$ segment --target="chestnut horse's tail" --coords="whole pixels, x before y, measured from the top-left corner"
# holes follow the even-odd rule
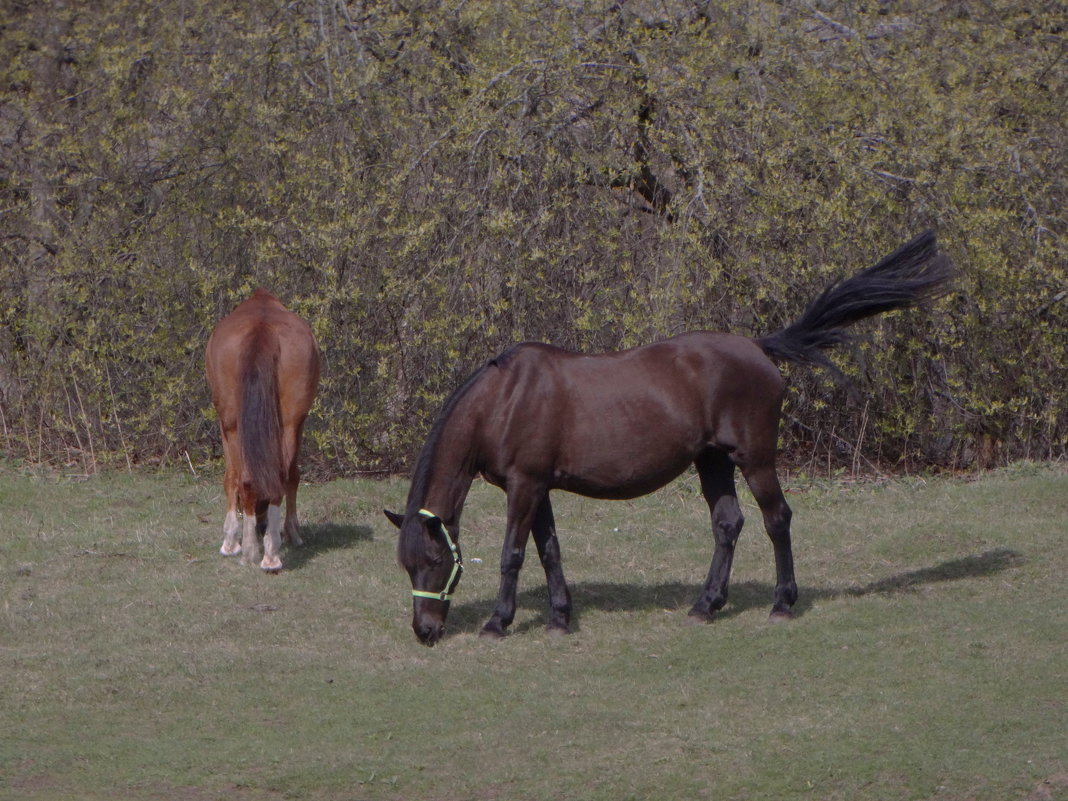
[[[873,266],[852,277],[833,284],[812,302],[796,322],[777,332],[755,340],[769,357],[783,361],[832,366],[823,351],[848,340],[845,328],[862,319],[892,310],[909,307],[924,299],[936,297],[944,292],[946,282],[953,276],[954,270],[947,256],[938,252],[934,231],[927,231],[892,253]]]
[[[248,342],[241,379],[242,394],[241,411],[238,428],[242,459],[241,484],[255,497],[261,500],[278,500],[284,495],[284,471],[278,386],[279,343],[267,328],[257,328]]]

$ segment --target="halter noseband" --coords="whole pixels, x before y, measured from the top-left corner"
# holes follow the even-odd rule
[[[443,591],[437,592],[413,589],[411,594],[415,597],[444,601],[449,601],[463,572],[463,565],[461,556],[456,545],[443,522],[431,512],[425,509],[420,509],[418,514],[428,519],[438,519],[440,531],[444,538],[452,554],[453,560],[453,569]]]

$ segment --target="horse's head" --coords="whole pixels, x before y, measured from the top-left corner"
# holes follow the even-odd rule
[[[455,529],[452,533],[436,515],[424,509],[404,516],[384,509],[387,518],[399,528],[398,560],[411,579],[413,599],[413,630],[420,641],[427,646],[433,646],[443,635],[450,602],[463,570],[462,560]]]

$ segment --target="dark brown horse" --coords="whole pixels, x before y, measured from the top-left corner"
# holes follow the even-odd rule
[[[928,231],[862,273],[827,288],[792,326],[760,339],[698,331],[618,353],[583,355],[536,343],[518,344],[480,368],[449,398],[431,430],[415,468],[404,515],[385,512],[400,529],[398,557],[411,578],[414,598],[413,628],[420,641],[431,646],[443,635],[445,618],[463,566],[457,537],[461,511],[473,477],[480,474],[507,493],[507,519],[498,600],[481,634],[502,637],[515,616],[517,579],[531,532],[549,585],[549,630],[568,632],[572,600],[563,574],[549,491],[557,488],[596,498],[627,499],[655,491],[694,463],[711,515],[714,551],[706,583],[689,615],[706,622],[725,604],[734,549],[743,521],[735,490],[735,468],[740,469],[756,499],[775,552],[776,577],[771,618],[790,618],[797,597],[790,537],[790,513],[774,467],[785,382],[772,360],[828,364],[823,350],[846,340],[844,328],[855,321],[936,295],[953,272],[948,259],[938,254],[934,234]]]
[[[242,561],[253,564],[259,557],[257,528],[264,533],[264,555],[259,567],[273,572],[282,568],[279,552],[282,538],[295,545],[301,545],[296,507],[296,495],[299,481],[298,456],[304,422],[316,392],[320,369],[319,348],[308,325],[269,293],[259,288],[219,323],[209,339],[206,355],[207,374],[220,424],[225,460],[224,488],[227,501],[222,555],[242,554]],[[282,497],[287,503],[284,529],[281,520]]]

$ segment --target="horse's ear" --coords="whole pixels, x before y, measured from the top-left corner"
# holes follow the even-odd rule
[[[391,511],[387,509],[383,509],[385,516],[399,529],[401,526],[404,519],[403,515]]]

